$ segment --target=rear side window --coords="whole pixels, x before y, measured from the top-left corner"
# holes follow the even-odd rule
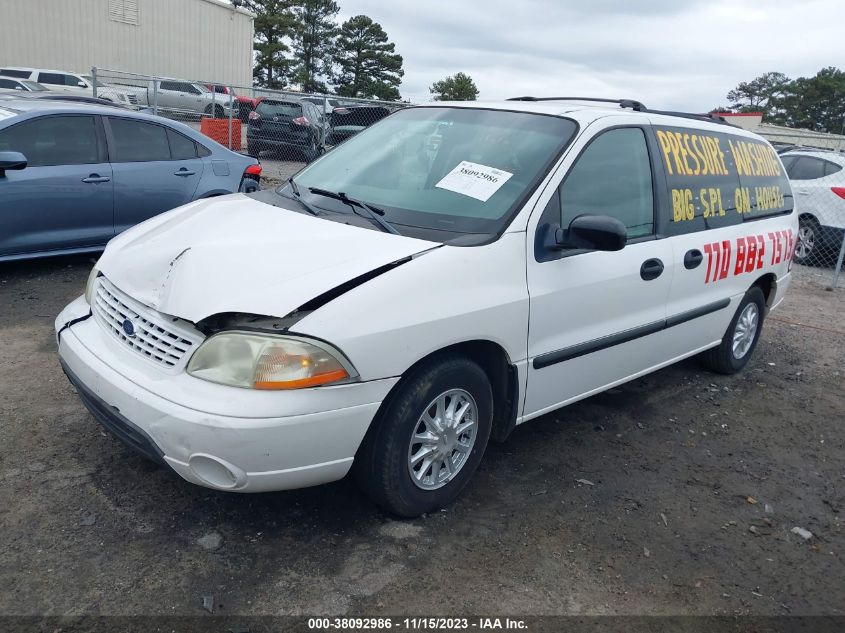
[[[302,106],[297,103],[274,102],[270,101],[262,100],[257,107],[257,112],[264,117],[271,117],[276,116],[294,118],[302,116]]]
[[[75,82],[72,84],[68,84],[65,79],[66,75],[59,73],[40,72],[37,81],[42,84],[55,85],[76,85]]]
[[[20,84],[17,80],[9,79],[5,79],[0,76],[0,88],[13,89],[20,88]]]
[[[23,78],[29,78],[31,73],[30,71],[17,70],[9,69],[0,69],[0,75],[4,75],[12,77]]]
[[[95,119],[91,116],[49,116],[20,123],[0,132],[0,151],[15,151],[23,153],[27,157],[29,167],[88,164],[100,163],[100,155]]]
[[[825,177],[841,171],[842,167],[830,161],[810,156],[800,156],[798,157],[793,157],[793,162],[787,166],[787,171],[790,179],[795,180],[813,180]]]
[[[114,144],[113,149],[112,162],[137,162],[170,160],[171,156],[166,127],[146,122],[126,119],[109,118]]]
[[[709,130],[656,126],[655,131],[669,188],[671,211],[668,233],[672,235],[736,225],[746,220],[792,211],[792,195],[787,178],[776,153],[769,144],[761,140]]]
[[[578,158],[559,189],[561,212],[561,226],[566,229],[575,217],[584,214],[608,215],[618,219],[626,226],[629,239],[651,235],[654,231],[654,205],[652,173],[645,135],[640,128],[620,128],[605,132],[592,141]]]
[[[197,157],[197,150],[195,142],[187,137],[169,128],[166,131],[169,142],[172,159],[177,160],[191,159]]]

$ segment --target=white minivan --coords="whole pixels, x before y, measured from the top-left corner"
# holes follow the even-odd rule
[[[376,503],[397,515],[416,516],[450,503],[473,476],[490,438],[503,441],[516,425],[698,353],[715,372],[732,373],[744,368],[756,345],[764,318],[787,291],[798,223],[788,180],[773,148],[760,137],[707,116],[653,111],[634,101],[522,98],[497,103],[444,103],[401,109],[325,155],[274,190],[198,201],[150,219],[113,239],[92,272],[84,295],[67,306],[56,321],[62,366],[95,418],[129,445],[191,482],[219,490],[254,492],[297,488],[341,479],[351,470]]]

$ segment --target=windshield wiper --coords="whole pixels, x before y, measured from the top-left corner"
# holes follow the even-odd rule
[[[354,212],[354,207],[358,207],[366,213],[366,217],[379,226],[383,231],[398,235],[402,234],[387,221],[381,217],[385,214],[384,210],[357,199],[349,197],[343,192],[334,192],[323,189],[311,187],[309,191],[313,194],[335,199],[345,203],[352,207]]]
[[[320,215],[319,211],[314,207],[301,198],[298,187],[291,176],[288,180],[288,184],[289,184],[294,195],[293,199],[299,203],[307,212],[315,216]]]

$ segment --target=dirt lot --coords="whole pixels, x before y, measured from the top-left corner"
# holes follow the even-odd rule
[[[55,352],[53,318],[64,305],[81,292],[92,261],[86,257],[0,265],[0,614],[205,614],[202,597],[213,595],[217,614],[772,614],[845,614],[845,391],[845,290],[824,292],[821,277],[802,275],[781,309],[769,318],[758,350],[743,375],[715,377],[690,360],[520,427],[506,444],[491,446],[474,481],[457,503],[437,515],[397,522],[374,508],[349,481],[302,491],[254,495],[224,494],[196,487],[144,461],[106,433],[88,415],[61,372]],[[808,542],[790,532],[797,525],[814,534]]]

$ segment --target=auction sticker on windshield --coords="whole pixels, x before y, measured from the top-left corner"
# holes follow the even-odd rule
[[[449,190],[485,202],[512,177],[512,173],[487,166],[467,161],[463,161],[436,184],[437,188]]]

